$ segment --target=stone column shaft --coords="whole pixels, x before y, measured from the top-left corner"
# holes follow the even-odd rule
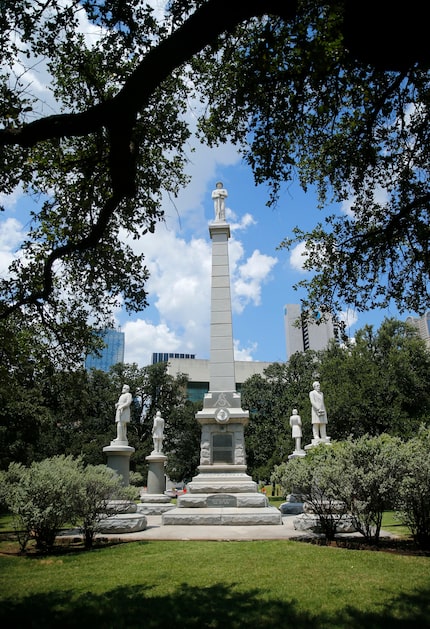
[[[227,392],[236,390],[234,363],[234,354],[231,301],[229,263],[228,250],[228,240],[230,236],[230,226],[226,223],[218,223],[210,225],[209,229],[212,242],[212,274],[211,299],[210,362],[209,366],[210,382],[209,391],[222,391]]]

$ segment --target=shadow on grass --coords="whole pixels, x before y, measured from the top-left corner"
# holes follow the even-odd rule
[[[183,583],[173,594],[162,596],[151,595],[151,586],[120,587],[102,594],[85,593],[77,596],[72,590],[27,596],[17,601],[10,600],[0,602],[0,621],[3,627],[60,628],[132,629],[136,628],[239,629],[250,627],[254,629],[278,627],[299,629],[303,628],[384,629],[407,629],[411,627],[430,628],[430,600],[429,591],[417,591],[413,594],[400,594],[373,613],[361,611],[351,605],[331,615],[316,610],[312,613],[300,610],[298,601],[262,600],[259,590],[237,592],[234,585],[219,584],[206,588],[192,588]]]

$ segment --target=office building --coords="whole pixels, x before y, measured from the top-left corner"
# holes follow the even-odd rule
[[[91,354],[86,357],[85,363],[85,367],[88,371],[92,368],[108,372],[111,366],[124,362],[124,356],[125,336],[123,332],[113,329],[106,329],[99,332],[105,345],[100,352],[99,356],[95,354]]]
[[[209,390],[210,374],[210,369],[209,360],[201,359],[171,358],[168,360],[167,373],[173,377],[183,374],[187,375],[188,379],[187,391],[188,397],[191,401],[201,401]],[[240,391],[242,384],[254,374],[258,374],[263,375],[264,370],[272,363],[259,361],[235,361],[234,366],[235,378],[237,391]]]
[[[297,352],[303,352],[310,349],[317,351],[326,349],[333,339],[340,341],[340,331],[338,326],[331,315],[328,313],[316,312],[311,318],[305,318],[303,313],[299,304],[287,304],[284,308],[284,318],[286,341],[287,359]]]
[[[195,359],[195,354],[183,353],[172,353],[174,352],[167,353],[160,352],[152,354],[152,364],[156,364],[162,362],[167,362],[171,359]]]
[[[430,349],[430,309],[421,317],[414,317],[410,316],[406,318],[406,323],[413,326],[418,332],[420,338],[424,340],[428,349]]]

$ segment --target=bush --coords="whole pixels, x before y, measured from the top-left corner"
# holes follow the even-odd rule
[[[75,498],[74,512],[76,518],[80,523],[80,528],[84,536],[84,542],[87,549],[92,547],[94,538],[100,527],[101,521],[105,518],[108,511],[110,515],[121,510],[121,504],[115,509],[113,501],[130,500],[134,499],[135,487],[123,487],[121,478],[111,469],[103,465],[88,466],[82,470],[79,488]]]
[[[426,550],[430,548],[430,428],[422,427],[417,436],[405,444],[406,470],[400,485],[398,496],[399,500],[398,507],[400,519],[411,531],[415,543],[421,548]]]
[[[14,517],[14,526],[21,550],[24,551],[30,539],[35,539],[37,548],[44,551],[52,550],[57,534],[66,525],[79,525],[83,533],[86,547],[91,547],[100,522],[106,515],[108,502],[116,500],[131,499],[136,489],[123,486],[121,478],[111,469],[103,465],[84,467],[82,457],[76,458],[62,455],[34,463],[28,468],[16,463],[11,463],[4,477],[4,493],[7,505]],[[111,507],[110,513],[116,509]]]
[[[17,463],[11,463],[5,476],[5,495],[7,505],[14,517],[14,525],[21,550],[25,550],[29,539],[35,539],[37,548],[45,551],[52,549],[56,536],[61,528],[67,523],[73,520],[75,515],[75,502],[74,498],[79,488],[81,469],[81,461],[61,455],[41,462],[34,462],[29,468]]]
[[[308,451],[307,456],[301,459],[296,458],[275,468],[270,481],[281,485],[285,493],[295,493],[302,494],[305,500],[311,507],[313,512],[318,516],[321,529],[327,540],[333,540],[336,534],[340,517],[345,513],[346,509],[344,505],[340,503],[341,485],[344,476],[343,459],[338,453],[341,448],[341,444],[333,444],[332,446],[320,445]]]
[[[335,443],[331,446],[321,445],[309,450],[305,458],[293,460],[276,468],[272,477],[272,482],[279,482],[287,493],[301,493],[319,518],[321,529],[328,540],[332,540],[336,534],[339,520],[342,515],[350,514],[356,529],[370,542],[378,544],[379,540],[383,512],[392,508],[405,471],[405,455],[403,442],[399,439],[384,434],[373,438],[365,436],[357,440]]]
[[[341,499],[345,501],[356,528],[365,538],[369,542],[379,544],[380,532],[383,512],[393,508],[405,468],[404,443],[398,438],[392,437],[386,434],[382,434],[377,437],[364,436],[356,441],[348,441],[342,452],[346,477],[341,485],[340,492]]]

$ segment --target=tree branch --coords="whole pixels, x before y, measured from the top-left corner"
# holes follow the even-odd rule
[[[48,299],[53,289],[53,266],[56,261],[68,255],[96,247],[102,238],[111,217],[124,198],[134,196],[136,188],[135,147],[132,140],[133,130],[138,112],[145,107],[156,90],[171,73],[208,45],[214,42],[220,34],[233,31],[244,20],[270,13],[290,20],[296,13],[296,0],[235,0],[210,0],[203,5],[177,30],[151,50],[128,78],[123,87],[115,97],[79,113],[55,115],[43,118],[17,128],[0,130],[0,146],[15,145],[28,148],[42,141],[56,138],[85,136],[105,126],[108,130],[110,147],[109,164],[112,188],[112,193],[101,210],[97,222],[88,235],[77,243],[70,242],[53,250],[45,260],[43,272],[43,286],[41,290],[30,294],[4,309],[0,315],[0,319],[4,319],[22,306]]]
[[[214,42],[220,34],[233,31],[238,24],[249,18],[270,14],[277,15],[289,20],[296,14],[296,0],[222,0],[210,0],[203,5],[177,30],[150,51],[127,79],[124,85],[117,95],[82,112],[73,114],[61,114],[45,117],[17,128],[0,130],[0,146],[15,145],[30,147],[42,141],[55,138],[87,135],[102,127],[113,128],[122,125],[123,117],[135,119],[138,112],[142,110],[156,90],[169,75],[206,46]]]

